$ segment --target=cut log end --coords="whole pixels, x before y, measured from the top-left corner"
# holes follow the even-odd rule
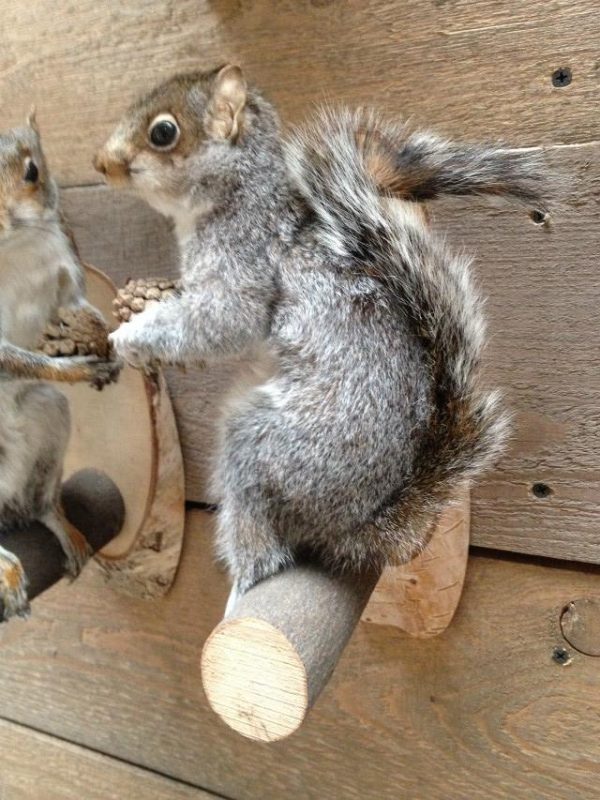
[[[303,722],[309,707],[306,670],[298,653],[285,635],[271,624],[261,619],[247,617],[224,621],[215,629],[206,643],[202,655],[202,672],[205,691],[210,705],[217,715],[231,728],[242,735],[255,741],[272,742],[285,738],[295,732]]]
[[[332,575],[313,564],[290,568],[261,582],[239,598],[230,616],[217,627],[205,644],[202,659],[202,675],[205,692],[212,708],[228,726],[247,737],[259,741],[270,742],[285,738],[297,730],[330,678],[345,646],[349,640],[377,580],[379,573]]]

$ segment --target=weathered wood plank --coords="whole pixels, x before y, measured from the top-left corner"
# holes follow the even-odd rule
[[[600,374],[596,365],[600,344],[600,331],[596,323],[600,294],[597,263],[600,250],[600,214],[597,199],[600,188],[600,145],[549,149],[549,163],[565,175],[565,198],[548,225],[534,225],[525,209],[491,208],[482,203],[452,201],[435,206],[435,223],[455,244],[476,255],[475,270],[489,299],[490,347],[487,356],[493,380],[505,388],[516,415],[516,436],[510,452],[491,476],[473,494],[472,542],[478,545],[600,563],[600,537],[596,529],[600,498],[600,440],[597,433]],[[106,269],[121,285],[129,275],[173,274],[176,256],[166,223],[141,203],[101,188],[65,190],[66,204],[85,258]],[[230,364],[201,372],[171,373],[170,383],[186,460],[188,499],[211,500],[206,486],[215,439],[214,422],[236,369]],[[550,487],[551,495],[539,498],[532,491],[537,482]]]
[[[473,492],[472,542],[478,545],[584,561],[600,562],[600,537],[596,523],[600,506],[600,440],[597,434],[600,384],[597,356],[600,349],[600,330],[596,322],[600,296],[597,259],[600,252],[600,217],[597,197],[600,186],[600,146],[553,149],[549,161],[564,175],[565,187],[561,205],[553,212],[548,225],[534,225],[526,211],[479,211],[471,215],[467,203],[445,204],[439,210],[439,223],[448,229],[450,238],[475,254],[475,271],[489,300],[490,338],[487,360],[492,381],[505,388],[508,402],[515,413],[515,438],[498,469]]]
[[[4,800],[100,800],[121,800],[142,797],[146,800],[209,800],[215,796],[200,789],[190,787],[117,760],[0,719],[0,745],[3,754],[0,775],[0,797]]]
[[[600,569],[544,566],[475,555],[470,559],[463,598],[450,629],[435,639],[416,640],[392,629],[361,622],[332,680],[302,730],[290,740],[273,745],[256,745],[227,730],[209,711],[200,688],[199,663],[202,642],[219,619],[227,591],[223,578],[214,569],[210,552],[211,522],[204,513],[190,513],[185,552],[175,588],[165,600],[145,602],[112,594],[98,576],[88,571],[77,584],[56,587],[35,603],[33,620],[8,624],[0,632],[0,714],[225,795],[250,800],[285,797],[306,800],[394,800],[404,796],[420,800],[548,800],[565,796],[596,800],[600,768],[600,660],[571,650],[560,633],[560,611],[574,598],[598,596]],[[566,646],[573,661],[564,668],[551,659],[556,645]]]
[[[354,103],[373,103],[443,129],[452,134],[508,137],[518,145],[583,142],[598,138],[597,106],[599,17],[596,0],[556,0],[551,4],[521,0],[501,4],[492,0],[436,0],[430,3],[389,0],[285,0],[275,6],[268,0],[169,0],[165,2],[80,0],[75,8],[69,0],[48,3],[7,0],[2,8],[2,48],[0,52],[0,96],[4,126],[21,120],[32,102],[36,103],[50,158],[63,184],[76,185],[96,181],[90,158],[132,98],[173,71],[216,65],[229,58],[244,63],[250,76],[278,103],[285,120],[299,120],[315,100],[332,99]],[[555,88],[550,80],[554,69],[564,66],[572,68],[573,80],[568,87]]]

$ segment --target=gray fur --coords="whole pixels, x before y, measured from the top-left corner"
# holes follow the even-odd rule
[[[56,185],[47,170],[37,129],[32,121],[29,125],[0,135],[0,529],[22,527],[33,521],[43,522],[59,540],[67,557],[67,568],[73,576],[82,568],[86,555],[82,547],[75,548],[61,515],[59,497],[64,458],[70,432],[70,417],[67,399],[56,388],[35,379],[84,380],[101,384],[110,379],[108,366],[90,364],[84,359],[52,359],[34,352],[44,330],[59,308],[86,306],[84,273],[76,252],[61,222]],[[0,591],[6,616],[28,613],[25,579],[17,559],[9,552],[0,547]],[[28,186],[23,177],[28,158],[33,158],[39,168],[40,177],[37,186]]]
[[[112,335],[117,351],[134,363],[211,361],[245,353],[256,374],[229,404],[222,425],[222,445],[215,476],[221,499],[216,546],[240,592],[308,553],[336,570],[411,558],[426,543],[434,518],[460,485],[472,479],[500,454],[508,426],[495,394],[478,389],[477,372],[484,336],[481,302],[470,280],[468,259],[456,256],[428,230],[417,204],[377,182],[368,168],[356,135],[384,133],[396,150],[395,170],[410,170],[412,161],[402,150],[404,129],[388,125],[374,113],[327,112],[283,145],[273,109],[256,92],[250,92],[243,132],[236,142],[205,140],[177,168],[185,167],[191,190],[172,200],[172,216],[200,206],[194,230],[180,238],[183,294],[146,311]],[[500,150],[478,151],[476,171],[463,145],[445,144],[437,162],[435,139],[431,141],[427,183],[439,193],[460,186],[480,190],[510,173],[506,193],[530,183],[531,165]],[[147,197],[149,176],[141,187],[134,171],[130,187]],[[163,163],[151,177],[158,184]]]

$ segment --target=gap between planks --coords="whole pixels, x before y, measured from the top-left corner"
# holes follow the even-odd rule
[[[80,776],[84,776],[83,783],[87,788],[86,800],[118,800],[131,795],[132,788],[147,800],[236,800],[230,796],[209,791],[194,784],[70,740],[0,715],[0,745],[4,754],[0,779],[0,800],[33,800],[27,789],[34,785],[45,792],[45,800],[80,800],[83,785],[79,785]],[[44,762],[43,774],[34,772]],[[48,781],[49,771],[52,776]]]

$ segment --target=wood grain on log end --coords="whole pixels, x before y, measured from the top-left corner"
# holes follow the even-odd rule
[[[217,627],[205,644],[202,656],[202,676],[205,692],[212,708],[231,728],[251,739],[268,742],[284,738],[295,732],[329,680],[349,639],[354,631],[379,575],[374,573],[333,575],[315,565],[299,565],[281,572],[256,585],[239,599],[231,615]]]
[[[283,633],[266,621],[253,617],[222,622],[213,632],[204,647],[202,658],[202,672],[205,691],[212,709],[231,728],[246,737],[256,741],[271,742],[287,737],[299,728],[308,710],[307,676],[305,668],[296,650]]]

